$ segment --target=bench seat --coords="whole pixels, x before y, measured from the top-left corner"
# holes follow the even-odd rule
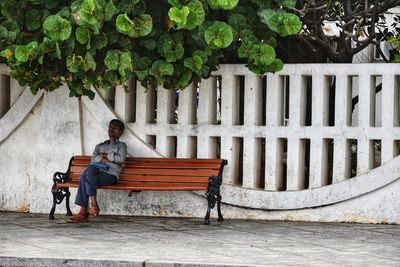
[[[221,198],[219,190],[222,180],[223,169],[228,161],[221,159],[196,159],[156,158],[128,157],[121,172],[118,183],[114,185],[100,187],[97,189],[125,190],[129,191],[130,196],[135,192],[147,190],[156,191],[205,191],[208,201],[207,211],[204,224],[209,224],[210,211],[217,202],[218,220],[223,221],[220,209]],[[54,219],[54,215],[56,204],[60,204],[66,197],[67,215],[72,215],[69,205],[69,199],[70,195],[69,188],[78,188],[80,177],[85,170],[91,159],[89,156],[75,156],[71,158],[67,172],[56,172],[53,177],[54,184],[52,188],[53,198],[53,206],[49,216],[50,219]]]

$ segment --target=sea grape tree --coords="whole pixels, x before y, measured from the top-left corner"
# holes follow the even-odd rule
[[[46,0],[2,0],[0,4],[0,62],[7,64],[12,70],[11,75],[22,85],[29,85],[34,94],[43,89],[50,92],[66,82],[70,91],[70,96],[83,96],[94,97],[93,87],[106,89],[115,86],[122,85],[131,78],[136,78],[144,85],[157,84],[169,89],[182,89],[195,80],[209,77],[211,72],[217,69],[220,63],[245,62],[250,70],[258,74],[279,71],[283,65],[282,61],[275,56],[276,37],[297,34],[303,26],[297,16],[286,11],[295,7],[296,0],[179,0],[158,1],[146,0],[62,0],[58,1]]]

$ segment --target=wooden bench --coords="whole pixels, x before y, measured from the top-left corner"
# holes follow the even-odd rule
[[[227,160],[217,159],[187,159],[165,158],[142,158],[128,157],[121,173],[119,181],[116,185],[99,187],[98,189],[129,190],[129,197],[134,192],[146,190],[157,191],[206,191],[206,196],[208,200],[207,212],[205,217],[204,224],[209,224],[210,212],[217,202],[218,222],[223,220],[220,207],[221,203],[220,188],[222,181],[223,167],[227,164]],[[79,180],[86,167],[90,162],[90,156],[75,156],[71,158],[67,172],[56,172],[53,176],[54,183],[51,191],[53,195],[53,203],[51,211],[49,215],[49,219],[54,219],[54,215],[56,204],[61,204],[64,198],[66,198],[66,207],[68,216],[72,215],[69,203],[70,195],[69,188],[77,188],[79,185]]]

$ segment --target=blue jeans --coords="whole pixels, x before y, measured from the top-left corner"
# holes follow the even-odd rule
[[[86,207],[88,206],[89,196],[97,196],[97,187],[109,185],[113,185],[117,183],[117,177],[99,170],[99,169],[94,166],[89,165],[81,176],[80,178],[80,182],[75,200],[75,204]]]

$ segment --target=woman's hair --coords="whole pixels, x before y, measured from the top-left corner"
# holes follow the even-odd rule
[[[123,122],[117,119],[114,119],[110,121],[110,124],[114,124],[119,128],[123,131],[122,132],[124,131],[125,127]]]

